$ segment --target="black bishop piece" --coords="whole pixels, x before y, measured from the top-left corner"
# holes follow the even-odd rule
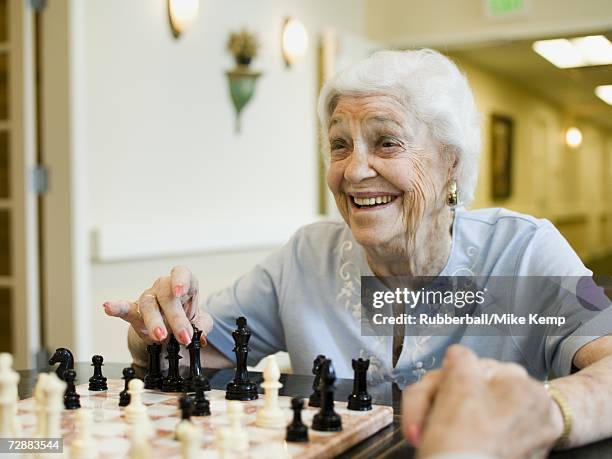
[[[319,431],[342,431],[342,425],[341,418],[334,410],[334,395],[336,376],[331,359],[325,359],[320,370],[320,380],[319,389],[321,393],[321,407],[318,413],[313,417],[312,428]]]
[[[359,411],[367,411],[372,409],[372,397],[367,391],[367,371],[369,367],[370,361],[360,358],[358,359],[352,359],[352,367],[354,370],[353,393],[348,397],[348,404],[347,408],[350,410]]]
[[[193,416],[208,416],[211,414],[210,407],[210,402],[206,399],[205,392],[205,388],[210,386],[209,381],[202,375],[200,375],[195,377],[193,382],[195,393],[193,412]]]
[[[94,355],[92,358],[92,365],[90,365],[94,367],[94,373],[92,377],[90,377],[89,382],[88,391],[103,391],[108,390],[107,382],[107,378],[103,376],[102,371],[103,361],[103,357],[100,355]]]
[[[322,365],[326,358],[324,355],[318,355],[314,360],[313,365],[312,372],[315,377],[312,384],[313,392],[309,398],[309,406],[314,407],[321,407],[321,394],[319,390],[320,376],[320,370]]]
[[[125,367],[122,372],[123,376],[122,378],[125,382],[124,386],[124,390],[120,392],[119,397],[119,406],[123,407],[128,406],[131,400],[131,397],[129,393],[129,382],[135,378],[135,370],[131,367]]]
[[[257,386],[248,379],[247,364],[248,350],[249,352],[248,344],[251,334],[247,326],[247,319],[244,317],[238,317],[236,320],[237,329],[232,334],[235,344],[234,350],[236,357],[236,370],[234,379],[226,386],[226,399],[231,400],[235,400],[246,401],[258,399]]]
[[[193,329],[194,331],[191,342],[187,347],[189,351],[190,359],[190,371],[189,376],[184,383],[184,388],[185,392],[195,392],[195,387],[194,382],[196,377],[201,376],[204,378],[204,390],[211,390],[210,384],[208,380],[204,375],[201,365],[200,357],[201,339],[202,332],[194,324]]]
[[[76,373],[74,369],[68,369],[63,372],[64,380],[67,384],[67,386],[64,395],[64,405],[65,409],[70,410],[77,409],[81,407],[80,400],[80,395],[76,392],[75,381],[76,377]]]
[[[155,343],[147,346],[148,358],[148,368],[147,373],[144,378],[144,388],[149,389],[157,390],[161,389],[162,374],[161,369],[161,364],[160,360],[162,348],[160,344]]]
[[[294,397],[291,401],[291,405],[293,412],[293,419],[286,429],[286,441],[291,442],[308,442],[308,428],[302,421],[301,413],[304,406],[304,401],[298,397]]]
[[[174,336],[175,335],[171,335],[167,345],[167,354],[166,358],[168,361],[168,372],[166,377],[162,378],[161,389],[164,392],[182,392],[183,390],[184,381],[179,372],[179,360],[183,358],[179,355],[180,349],[180,345]]]

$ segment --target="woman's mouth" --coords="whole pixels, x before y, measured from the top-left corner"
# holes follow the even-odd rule
[[[366,196],[361,197],[350,195],[351,206],[356,209],[370,210],[379,209],[387,206],[395,200],[399,196],[395,195],[388,195]]]

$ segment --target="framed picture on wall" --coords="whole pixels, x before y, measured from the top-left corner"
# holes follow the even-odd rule
[[[512,170],[513,148],[514,123],[511,117],[497,114],[491,114],[491,162],[492,184],[492,199],[497,200],[507,199],[511,196],[512,190]]]

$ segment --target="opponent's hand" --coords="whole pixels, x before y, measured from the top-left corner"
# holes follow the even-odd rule
[[[168,336],[171,332],[182,345],[190,344],[193,331],[191,322],[202,331],[202,345],[206,344],[206,335],[212,330],[213,322],[210,315],[199,310],[199,291],[198,282],[194,275],[186,267],[178,266],[172,269],[170,276],[158,278],[151,287],[143,292],[137,301],[106,301],[103,306],[107,315],[121,318],[129,323],[135,331],[146,343],[163,342]]]
[[[558,408],[545,391],[542,384],[529,377],[523,368],[515,364],[501,363],[486,359],[478,359],[472,351],[460,346],[452,346],[448,351],[441,369],[430,373],[420,382],[408,388],[403,395],[403,425],[405,437],[419,448],[419,458],[426,458],[432,455],[448,452],[463,452],[482,453],[505,459],[526,457],[532,452],[549,449],[561,433],[562,425]]]

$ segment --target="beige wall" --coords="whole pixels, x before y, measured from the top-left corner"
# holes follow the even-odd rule
[[[612,200],[610,196],[612,145],[612,133],[582,120],[569,118],[561,108],[499,76],[490,74],[468,63],[457,60],[462,69],[466,72],[473,89],[482,117],[482,153],[479,179],[474,207],[501,206],[551,220],[563,233],[583,259],[604,255],[612,250],[612,235],[610,231],[610,217],[612,213]],[[491,198],[490,153],[490,116],[493,112],[514,118],[515,132],[513,175],[513,196],[504,202],[494,202]],[[565,129],[571,125],[576,125],[582,130],[584,139],[581,147],[575,151],[565,146],[563,135]]]

